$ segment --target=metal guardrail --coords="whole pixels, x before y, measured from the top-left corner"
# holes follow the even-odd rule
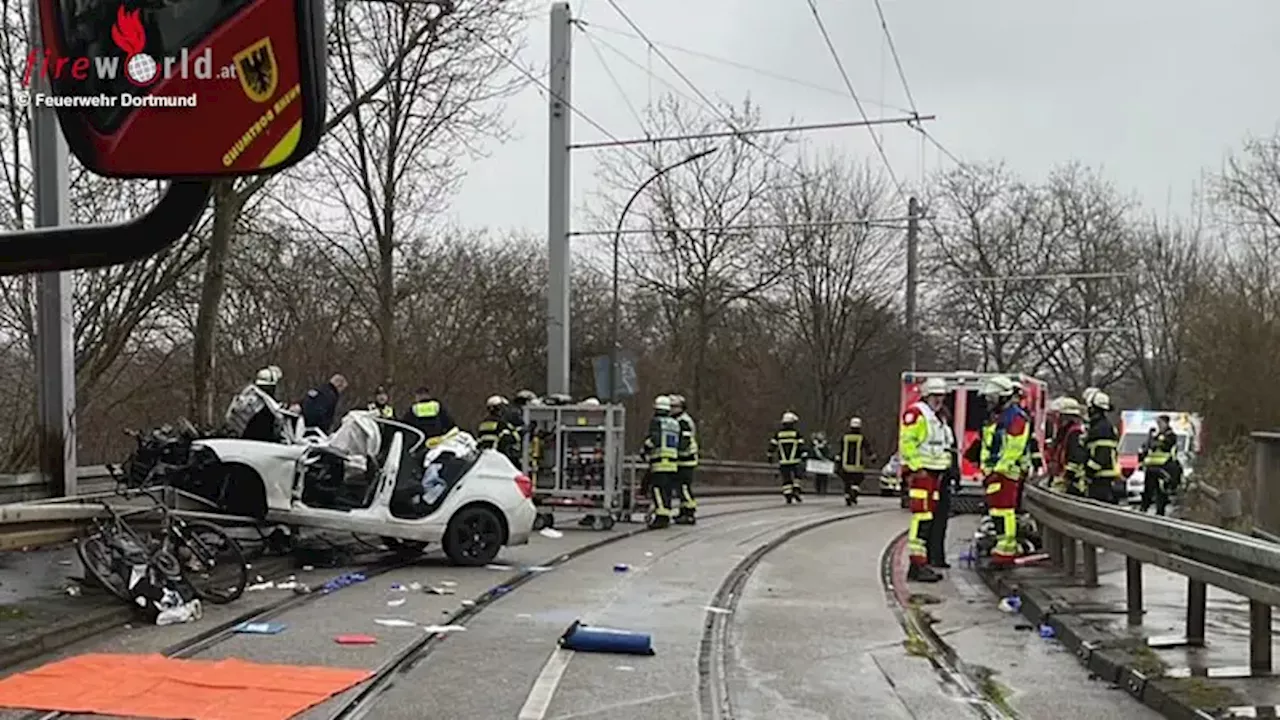
[[[713,487],[757,487],[772,484],[777,476],[777,467],[770,463],[724,460],[703,460],[699,466],[699,473],[706,485]],[[36,501],[50,498],[48,486],[41,473],[0,474],[0,504]],[[78,495],[85,495],[112,489],[115,484],[105,465],[77,467]],[[629,456],[624,459],[623,472],[643,472],[647,466],[637,456]],[[877,470],[864,473],[864,481],[880,476]]]
[[[1097,551],[1101,547],[1126,557],[1126,589],[1128,624],[1141,626],[1143,615],[1143,565],[1149,563],[1188,578],[1185,644],[1195,647],[1203,646],[1205,639],[1206,589],[1211,585],[1248,598],[1250,605],[1250,668],[1255,672],[1272,672],[1272,606],[1280,605],[1280,544],[1198,523],[1136,513],[1096,501],[1062,495],[1038,486],[1027,487],[1023,503],[1042,526],[1046,548],[1053,562],[1063,567],[1069,576],[1077,575],[1077,542],[1079,546],[1085,586],[1098,586]]]

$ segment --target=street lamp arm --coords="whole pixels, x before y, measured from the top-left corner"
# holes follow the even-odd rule
[[[612,298],[611,321],[611,344],[609,356],[608,379],[609,385],[608,390],[610,402],[616,401],[616,377],[618,360],[620,299],[619,294],[619,263],[621,236],[626,217],[632,206],[644,191],[661,177],[674,170],[715,153],[719,147],[712,147],[690,155],[675,163],[657,170],[634,191],[620,212],[613,240],[612,255]]]

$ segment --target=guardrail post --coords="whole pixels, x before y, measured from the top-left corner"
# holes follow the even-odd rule
[[[1272,654],[1272,610],[1269,605],[1251,600],[1250,605],[1250,668],[1253,675],[1270,675],[1273,669]]]
[[[1126,558],[1127,621],[1129,625],[1141,625],[1144,611],[1143,600],[1143,568],[1141,562],[1132,558]]]
[[[1075,577],[1076,573],[1076,558],[1077,540],[1072,537],[1063,535],[1063,566],[1068,577]]]
[[[1083,566],[1085,587],[1094,588],[1098,587],[1097,550],[1096,546],[1082,541]]]
[[[1186,623],[1186,645],[1196,647],[1202,647],[1205,642],[1205,633],[1207,590],[1206,585],[1202,582],[1189,578]]]
[[[1276,535],[1280,535],[1280,433],[1272,431],[1262,431],[1250,433],[1255,445],[1254,470],[1254,496],[1250,504],[1253,514],[1253,524],[1261,530]]]
[[[1062,562],[1062,535],[1052,528],[1044,527],[1042,531],[1046,552],[1049,554],[1051,562],[1056,566],[1061,566]]]

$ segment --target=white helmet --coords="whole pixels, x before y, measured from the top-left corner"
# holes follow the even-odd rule
[[[586,399],[580,404],[586,406],[598,406],[602,403],[596,398],[594,397],[590,397]]]
[[[1099,388],[1091,386],[1085,389],[1082,394],[1082,400],[1087,405],[1091,403],[1093,398],[1100,390]]]
[[[1007,398],[1012,395],[1015,391],[1013,382],[1009,377],[1002,375],[995,375],[984,380],[979,393],[985,397]]]
[[[850,429],[860,429],[862,425],[862,420],[858,417],[852,417],[849,422]]]
[[[790,411],[782,413],[781,420],[782,423],[793,423],[798,422],[799,418],[796,414]]]
[[[1062,397],[1054,397],[1049,403],[1046,409],[1050,412],[1062,412],[1062,402],[1068,398]]]
[[[680,407],[682,410],[685,406],[685,399],[683,395],[677,394],[671,394],[669,396],[673,407]]]
[[[1092,408],[1096,408],[1104,411],[1108,411],[1112,409],[1111,400],[1108,394],[1099,390],[1093,394],[1087,404]]]
[[[490,409],[508,404],[508,402],[503,396],[495,395],[488,398],[486,402],[486,407]]]
[[[1057,408],[1056,408],[1060,415],[1077,416],[1082,415],[1082,408],[1080,403],[1072,397],[1064,397],[1056,400]]]
[[[670,397],[663,395],[655,397],[653,405],[654,410],[670,412],[671,410],[671,402]]]
[[[272,386],[277,385],[282,377],[282,372],[278,366],[273,365],[260,369],[255,376],[255,384],[261,386]]]
[[[934,395],[944,395],[949,391],[946,384],[941,378],[928,378],[920,387],[920,393],[921,397],[926,397]]]

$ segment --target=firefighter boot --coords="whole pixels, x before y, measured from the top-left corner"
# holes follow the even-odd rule
[[[859,494],[859,489],[856,484],[848,483],[845,488],[845,498],[846,506],[857,505]]]
[[[915,582],[936,583],[942,580],[942,576],[932,568],[926,565],[913,565],[909,567],[907,575],[907,580]]]
[[[649,529],[658,529],[667,528],[670,523],[670,516],[663,514],[655,514],[648,526]]]
[[[696,524],[695,510],[693,508],[683,507],[676,517],[674,521],[677,524],[691,525]]]

